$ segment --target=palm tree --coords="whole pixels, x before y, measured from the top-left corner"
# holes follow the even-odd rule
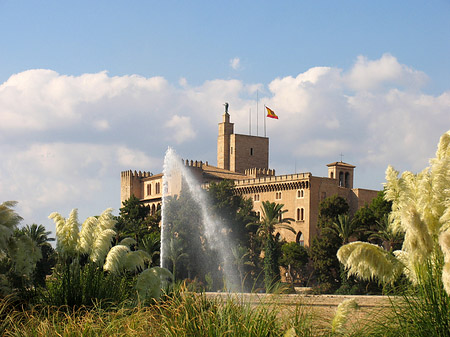
[[[277,253],[277,244],[273,235],[276,229],[283,229],[291,231],[295,234],[297,232],[288,224],[295,219],[289,218],[283,218],[283,214],[287,212],[287,210],[283,210],[284,204],[278,204],[274,202],[266,201],[262,201],[262,210],[263,214],[261,222],[250,224],[258,226],[257,234],[263,237],[264,243],[264,268],[266,292],[269,292],[280,278],[279,264],[278,261],[279,257]]]
[[[180,241],[176,239],[172,238],[171,238],[169,242],[168,248],[168,254],[167,254],[169,259],[172,263],[172,269],[173,281],[175,281],[176,277],[176,270],[177,262],[182,259],[188,257],[188,254],[183,252],[183,249],[180,244]]]
[[[390,226],[389,215],[385,214],[380,220],[376,221],[377,226],[377,230],[371,231],[371,235],[369,236],[369,240],[374,240],[378,241],[382,243],[384,249],[390,252],[392,252],[396,246],[402,243],[404,239],[404,233],[398,232],[393,231]]]
[[[56,255],[53,248],[49,242],[51,241],[55,241],[55,238],[51,238],[48,236],[52,233],[50,231],[46,231],[46,228],[42,225],[32,224],[31,226],[27,225],[18,232],[30,238],[36,245],[40,250],[42,255],[42,259],[37,262],[36,267],[33,274],[33,282],[35,286],[45,286],[45,282],[46,276],[52,274],[52,269],[56,263]]]
[[[46,228],[42,225],[32,224],[31,226],[29,225],[21,229],[21,232],[29,237],[36,243],[38,247],[41,247],[45,245],[50,245],[49,242],[51,241],[55,241],[55,238],[51,238],[47,237],[52,233],[50,231],[46,231]]]
[[[332,227],[334,230],[342,240],[342,245],[349,243],[349,240],[351,236],[355,233],[356,227],[354,222],[352,222],[347,214],[341,214],[339,215],[338,216],[338,221],[333,223],[333,227]]]
[[[243,287],[244,275],[244,266],[247,265],[251,265],[252,263],[248,261],[247,260],[250,253],[249,252],[247,248],[240,245],[233,247],[232,248],[232,252],[234,260],[234,264],[237,268],[239,273],[241,284]]]
[[[152,259],[151,262],[153,265],[153,260],[155,256],[160,256],[161,242],[159,235],[147,235],[142,241],[141,245],[141,249],[150,255]]]
[[[40,250],[34,242],[27,236],[16,229],[22,219],[12,208],[18,203],[14,201],[6,201],[0,205],[0,263],[2,266],[0,273],[0,279],[2,282],[2,287],[0,287],[0,296],[7,294],[18,288],[24,289],[30,285],[30,277],[34,271],[36,264],[42,257]],[[10,276],[5,277],[5,273]]]
[[[274,202],[267,201],[263,201],[262,204],[262,220],[256,223],[250,224],[251,225],[257,225],[258,227],[257,234],[262,236],[266,239],[273,238],[273,234],[276,229],[285,229],[290,231],[296,233],[292,227],[288,225],[288,224],[295,219],[291,218],[283,218],[283,214],[287,212],[287,210],[283,210],[284,204],[278,204]]]
[[[7,249],[7,243],[9,239],[14,233],[18,225],[22,219],[19,215],[14,212],[13,207],[18,203],[15,201],[6,201],[0,205],[0,252]]]

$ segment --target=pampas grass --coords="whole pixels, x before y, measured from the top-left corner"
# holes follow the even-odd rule
[[[48,284],[48,289],[44,296],[44,302],[58,305],[62,304],[72,306],[91,305],[97,300],[118,303],[127,298],[131,299],[135,298],[132,282],[136,273],[145,269],[151,259],[147,253],[142,251],[131,251],[129,247],[136,242],[132,239],[124,239],[123,244],[112,247],[113,239],[117,233],[113,230],[115,220],[111,213],[113,209],[107,209],[98,217],[89,217],[81,226],[78,222],[76,208],[70,214],[68,219],[64,219],[59,213],[52,213],[49,217],[54,220],[56,225],[57,249],[61,257],[59,262]]]
[[[369,335],[392,336],[450,336],[450,178],[450,131],[442,136],[436,153],[436,157],[430,160],[430,167],[417,174],[405,171],[399,179],[398,172],[389,166],[386,172],[385,197],[392,202],[391,225],[392,230],[405,233],[405,239],[401,251],[394,252],[394,265],[402,266],[403,272],[411,282],[410,287],[403,294],[403,304],[394,306],[395,316],[391,317],[391,322],[380,322]],[[348,245],[341,248],[338,253],[342,262],[355,274],[361,277],[377,276],[383,283],[392,279],[386,277],[386,264],[380,271],[370,263],[370,267],[361,266],[361,261],[370,261],[366,257],[369,251],[376,252],[375,248],[367,244],[360,252]],[[359,255],[351,260],[352,253]],[[377,254],[382,255],[381,250]]]
[[[95,239],[90,257],[90,260],[95,263],[102,264],[104,263],[106,257],[112,246],[112,238],[115,237],[116,233],[113,229],[104,229],[99,231]]]
[[[382,283],[391,282],[401,274],[396,271],[401,266],[405,275],[413,284],[417,284],[420,278],[417,272],[424,263],[436,262],[436,257],[442,254],[446,256],[445,264],[450,263],[447,240],[444,234],[450,226],[450,172],[448,168],[450,163],[450,131],[442,136],[436,153],[436,157],[430,160],[430,166],[417,174],[406,171],[398,178],[399,172],[389,166],[386,171],[385,198],[392,202],[391,222],[390,227],[392,231],[405,233],[405,237],[401,252],[394,252],[394,255],[390,255],[369,244],[364,245],[358,244],[354,248],[350,244],[341,248],[338,252],[341,262],[350,270],[350,274],[354,274],[362,278],[378,277]],[[445,267],[441,276],[444,280],[445,289],[450,295],[450,285],[448,285],[450,267]],[[373,262],[377,258],[381,265],[376,267]],[[361,261],[369,262],[366,267]]]
[[[338,251],[337,256],[339,260],[348,270],[348,276],[355,275],[363,279],[370,281],[376,279],[380,280],[383,283],[390,283],[394,282],[402,271],[403,266],[391,253],[376,245],[365,242],[356,241],[341,247]]]
[[[121,245],[117,245],[113,247],[112,247],[107,255],[105,263],[103,267],[104,270],[107,271],[118,274],[122,271],[122,262],[125,258],[125,257],[130,250],[127,246]]]
[[[359,308],[358,304],[356,303],[355,299],[347,299],[340,303],[337,308],[331,324],[331,329],[332,333],[337,334],[343,334],[345,330],[344,331],[344,326],[348,319],[350,312]]]

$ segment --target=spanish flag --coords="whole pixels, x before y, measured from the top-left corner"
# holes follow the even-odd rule
[[[267,117],[274,118],[274,119],[278,119],[278,117],[273,110],[266,106],[265,107],[267,111]]]

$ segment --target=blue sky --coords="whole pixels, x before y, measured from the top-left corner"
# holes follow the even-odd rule
[[[207,79],[224,78],[237,78],[247,81],[265,82],[316,66],[349,67],[360,54],[374,60],[387,51],[409,66],[424,71],[432,80],[431,87],[435,90],[445,90],[449,73],[450,1],[375,1],[285,1],[281,2],[265,1],[138,1],[127,3],[120,1],[48,1],[44,2],[24,1],[0,1],[2,63],[0,79],[5,80],[13,73],[34,68],[50,68],[60,73],[73,75],[106,70],[112,75],[138,74],[146,77],[160,75],[173,82],[184,76],[195,85]],[[243,69],[237,73],[229,69],[229,59],[240,57]]]
[[[326,174],[326,164],[340,159],[339,154],[344,153],[344,161],[357,165],[356,186],[380,189],[388,163],[401,170],[422,170],[433,155],[440,135],[450,127],[450,1],[185,1],[76,1],[0,1],[0,115],[0,150],[4,159],[0,165],[0,200],[18,200],[17,211],[25,218],[24,223],[38,222],[53,228],[46,216],[56,210],[67,216],[71,208],[79,207],[81,220],[108,207],[120,208],[119,172],[128,169],[160,171],[165,149],[172,145],[183,158],[215,162],[217,127],[225,101],[230,102],[230,111],[237,133],[248,133],[248,112],[252,111],[252,130],[256,129],[256,89],[260,98],[259,107],[266,104],[276,111],[281,119],[267,122],[271,151],[270,164],[280,174],[307,170],[318,176]],[[262,116],[259,122],[261,135]]]

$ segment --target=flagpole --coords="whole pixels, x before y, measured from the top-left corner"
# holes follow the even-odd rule
[[[264,105],[263,113],[264,123],[264,137],[266,137],[266,121],[265,110],[266,106]]]

